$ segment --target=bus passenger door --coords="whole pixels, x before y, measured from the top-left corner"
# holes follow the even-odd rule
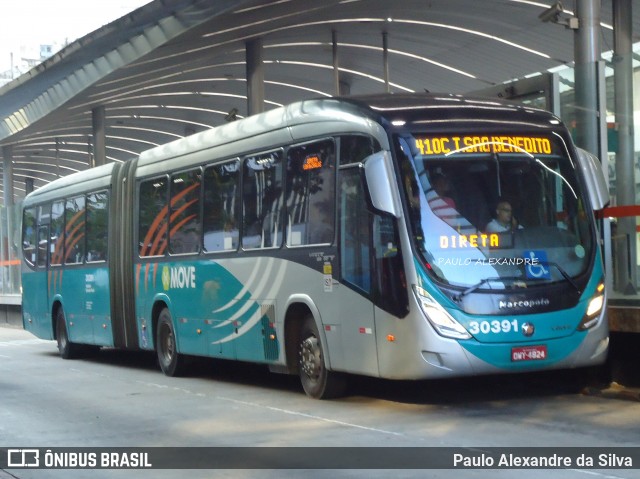
[[[356,373],[377,376],[378,370],[373,295],[373,245],[372,240],[373,214],[368,210],[359,168],[352,167],[340,170],[339,239],[340,279],[343,284],[336,288],[332,294],[336,296],[333,302],[337,308],[336,315],[341,336],[342,354],[344,369]]]
[[[53,338],[54,325],[52,323],[51,314],[49,307],[48,275],[47,267],[48,259],[48,247],[49,227],[48,226],[41,226],[37,231],[37,248],[35,260],[36,271],[23,273],[23,290],[36,293],[23,295],[23,309],[26,311],[31,311],[31,321],[27,326],[32,332],[35,335],[42,338]]]

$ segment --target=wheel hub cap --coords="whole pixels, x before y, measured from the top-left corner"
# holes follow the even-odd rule
[[[313,337],[309,337],[302,342],[300,354],[301,362],[300,360],[302,371],[311,378],[315,378],[319,377],[321,366],[321,357],[320,350],[317,338]]]

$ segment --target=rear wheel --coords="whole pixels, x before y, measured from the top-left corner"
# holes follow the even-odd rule
[[[56,313],[56,335],[57,345],[60,356],[64,359],[71,359],[79,357],[81,347],[77,344],[73,343],[69,340],[64,312],[61,306]]]
[[[156,348],[159,364],[163,372],[168,376],[181,376],[184,372],[184,368],[185,359],[183,355],[179,354],[177,350],[176,337],[174,328],[169,310],[166,308],[161,311],[158,321],[156,341]]]
[[[301,382],[304,390],[307,395],[313,398],[320,399],[326,399],[335,398],[343,395],[346,389],[346,377],[342,374],[328,370],[325,365],[324,360],[323,346],[314,320],[312,316],[308,316],[304,321],[301,332],[298,350],[298,369]]]

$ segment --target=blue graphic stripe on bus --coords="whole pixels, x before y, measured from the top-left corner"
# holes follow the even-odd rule
[[[153,304],[160,292],[170,294],[170,308],[177,319],[181,317],[179,349],[184,352],[188,352],[186,348],[202,349],[207,348],[200,337],[203,333],[210,348],[229,343],[241,343],[247,341],[254,343],[256,334],[265,335],[273,328],[263,328],[263,323],[270,324],[275,320],[265,315],[265,301],[270,304],[268,297],[274,299],[286,273],[286,262],[278,261],[273,258],[260,258],[256,261],[252,261],[251,272],[244,283],[217,262],[209,261],[196,261],[173,263],[167,263],[160,267],[149,268],[149,276],[144,277],[144,284],[154,285],[155,290],[150,288],[146,293],[147,299],[146,304]],[[238,345],[235,353],[229,350],[222,357],[236,356],[237,349],[245,349],[245,359],[261,359],[252,357],[255,353],[253,347]],[[150,312],[140,310],[139,317],[150,317]],[[150,347],[150,343],[146,337],[141,343],[141,347]],[[270,348],[269,357],[274,356],[273,348]]]

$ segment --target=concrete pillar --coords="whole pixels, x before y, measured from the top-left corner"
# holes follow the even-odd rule
[[[388,33],[384,31],[382,35],[383,43],[383,75],[385,86],[385,92],[388,93],[390,92],[389,67],[388,62]]]
[[[351,93],[351,86],[349,82],[345,80],[340,80],[339,84],[340,94],[342,96],[349,96]]]
[[[34,191],[34,178],[29,177],[25,177],[25,196],[29,194]]]
[[[616,180],[616,205],[635,205],[634,131],[633,112],[632,24],[632,0],[613,0],[614,52],[613,62],[614,72],[615,120],[617,125],[618,143],[615,162]],[[617,286],[626,294],[635,294],[637,285],[636,217],[618,219],[616,256]]]
[[[14,195],[13,160],[13,149],[12,145],[2,146],[3,162],[3,171],[4,207],[12,207],[15,203]]]
[[[5,231],[1,240],[3,245],[2,250],[3,260],[12,260],[19,257],[15,249],[12,239],[17,237],[14,231],[13,208],[15,204],[14,189],[13,158],[13,149],[12,145],[2,146],[3,163],[4,206],[6,210],[6,230],[4,225],[0,226],[0,231]],[[2,290],[8,292],[13,292],[18,272],[15,267],[7,266],[2,266],[0,269],[3,281]],[[9,257],[4,256],[5,247]],[[17,225],[20,225],[19,219]]]
[[[60,178],[61,177],[60,162],[60,143],[59,139],[56,138],[55,143],[55,160],[56,174],[56,178]]]
[[[339,64],[338,49],[337,32],[334,30],[332,30],[332,51],[333,71],[334,95],[339,96],[341,95],[340,81]]]
[[[93,141],[93,155],[94,161],[92,166],[97,166],[106,164],[106,147],[105,106],[100,106],[92,110]]]
[[[598,72],[601,53],[599,40],[600,28],[600,0],[575,0],[575,13],[579,22],[579,28],[575,30],[574,39],[575,83],[576,111],[576,142],[578,146],[597,156],[601,154],[599,147],[599,123]]]
[[[264,82],[263,49],[263,42],[261,38],[257,38],[246,42],[246,69],[247,91],[248,115],[253,115],[265,111],[264,101],[265,97]]]

